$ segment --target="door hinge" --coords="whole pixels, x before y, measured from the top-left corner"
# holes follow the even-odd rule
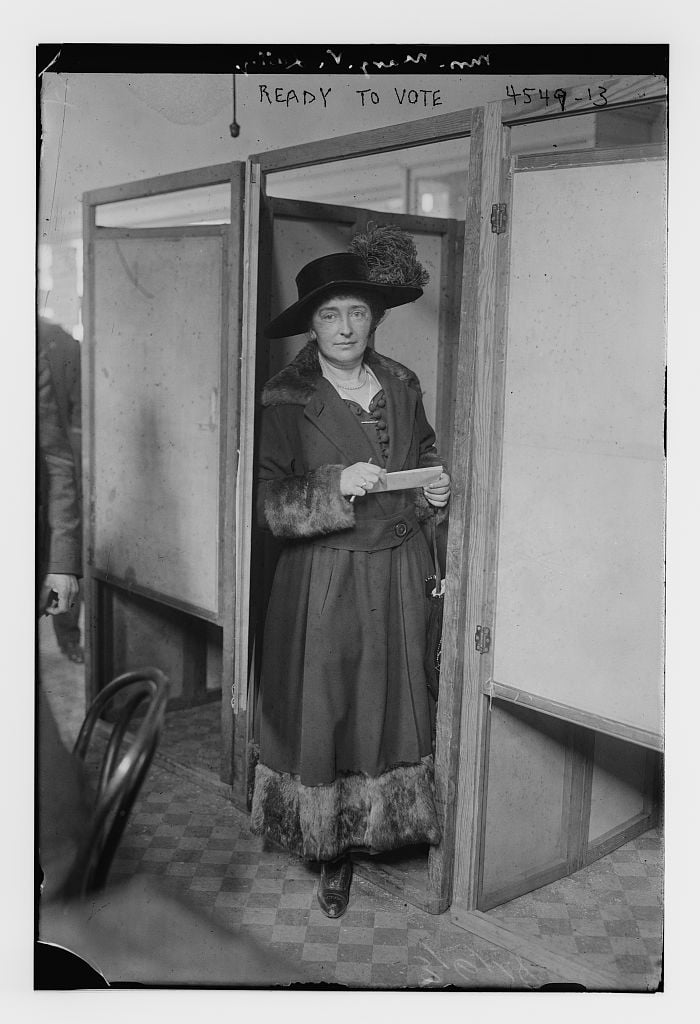
[[[490,220],[492,232],[498,234],[505,233],[507,225],[507,204],[503,203],[494,203],[492,207]]]
[[[486,653],[490,650],[491,640],[491,631],[489,627],[483,627],[479,624],[476,629],[475,638],[475,649],[480,653]]]

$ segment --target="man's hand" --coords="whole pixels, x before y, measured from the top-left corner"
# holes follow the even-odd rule
[[[73,604],[78,594],[79,587],[77,579],[74,575],[51,573],[46,576],[42,586],[40,606],[44,613],[54,615],[66,612]],[[57,598],[50,601],[52,591]]]

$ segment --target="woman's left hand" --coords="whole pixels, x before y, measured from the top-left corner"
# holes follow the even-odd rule
[[[440,477],[429,485],[423,488],[424,493],[427,500],[433,507],[441,508],[447,505],[450,498],[451,490],[450,476],[443,472]]]

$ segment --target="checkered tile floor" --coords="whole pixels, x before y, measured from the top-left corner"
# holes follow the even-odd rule
[[[247,817],[233,807],[217,783],[219,708],[215,702],[186,712],[169,713],[160,750],[137,800],[110,875],[114,883],[141,873],[151,877],[166,893],[200,908],[234,934],[253,936],[297,966],[299,983],[328,983],[356,988],[395,988],[532,989],[572,980],[454,925],[449,913],[433,917],[355,875],[349,911],[335,922],[324,917],[316,901],[317,875],[313,868],[276,849],[268,848],[249,832]],[[566,953],[589,966],[623,974],[640,992],[658,987],[662,936],[661,837],[652,831],[579,873],[490,911],[486,917],[523,935],[530,935],[556,953]],[[81,694],[80,667],[65,663],[66,671],[75,675],[62,690]],[[64,715],[66,703],[58,683],[50,694],[54,708]],[[172,770],[173,759],[197,770],[197,776]],[[202,781],[202,771],[212,771],[212,785]]]
[[[192,769],[210,772],[218,776],[221,756],[221,705],[219,699],[187,710],[168,712],[159,747],[159,752]]]
[[[171,895],[181,897],[208,913],[231,932],[250,934],[299,966],[299,982],[339,984],[356,988],[438,988],[452,985],[463,988],[538,988],[552,979],[552,974],[453,925],[448,913],[436,918],[355,877],[350,908],[344,917],[334,922],[323,916],[316,899],[317,872],[279,850],[266,848],[261,840],[249,834],[247,819],[216,792],[208,792],[155,764],[135,808],[112,869],[111,881],[123,880],[139,872],[158,877],[158,885]]]
[[[507,927],[518,929],[536,937],[554,952],[585,956],[587,964],[608,970],[612,967],[651,987],[657,985],[661,970],[663,912],[662,907],[662,840],[657,830],[653,830],[575,874],[492,910],[489,915]]]

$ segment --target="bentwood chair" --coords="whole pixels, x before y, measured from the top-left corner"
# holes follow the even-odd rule
[[[146,668],[122,674],[100,691],[89,708],[74,747],[74,754],[84,762],[90,749],[98,719],[107,713],[114,720],[101,762],[92,816],[61,895],[69,899],[80,898],[104,888],[111,864],[131,811],[153,758],[163,725],[169,690],[169,684],[164,674],[156,668]],[[131,733],[130,728],[138,711],[145,712]]]

